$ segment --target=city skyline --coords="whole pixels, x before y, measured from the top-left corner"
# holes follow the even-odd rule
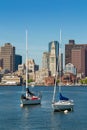
[[[26,38],[25,34],[26,28],[28,31],[28,43],[29,57],[33,59],[35,59],[35,63],[41,65],[41,61],[43,52],[48,51],[48,43],[54,40],[58,41],[59,43],[60,37],[59,39],[60,28],[62,31],[62,43],[64,46],[67,42],[68,44],[69,39],[74,39],[78,45],[78,43],[84,44],[87,43],[87,35],[86,37],[87,31],[87,25],[86,27],[87,20],[86,16],[87,8],[86,9],[87,1],[85,0],[42,0],[44,1],[38,0],[0,0],[0,26],[0,46],[4,45],[6,43],[10,43],[14,46],[16,47],[16,54],[19,54],[23,56],[23,60],[25,63],[26,45]]]

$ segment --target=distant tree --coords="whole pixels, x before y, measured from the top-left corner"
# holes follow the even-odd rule
[[[33,82],[33,79],[29,79],[28,82],[29,83]]]
[[[81,78],[80,83],[83,84],[83,80]]]
[[[57,78],[57,85],[60,81],[59,78],[58,80]]]
[[[81,79],[80,82],[82,84],[87,84],[87,76],[85,79]]]
[[[85,78],[85,84],[87,84],[87,78]]]

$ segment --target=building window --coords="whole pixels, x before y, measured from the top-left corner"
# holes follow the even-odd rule
[[[51,60],[52,63],[54,63],[54,57],[52,57]]]

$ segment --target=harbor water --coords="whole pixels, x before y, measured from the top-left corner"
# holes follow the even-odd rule
[[[69,97],[69,98],[74,100],[74,110],[65,114],[64,112],[53,112],[52,105],[51,106],[53,94],[53,87],[44,87],[42,86],[38,87],[34,87],[30,89],[33,91],[37,91],[35,92],[41,91],[42,95],[42,100],[41,105],[36,105],[30,106],[20,107],[20,98],[25,89],[25,87],[17,86],[5,86],[1,87],[0,85],[0,130],[86,130],[87,128],[87,88],[86,86],[80,87],[73,86],[67,87],[62,87],[62,91],[63,95]],[[56,99],[58,95],[58,86],[57,88],[57,92]]]

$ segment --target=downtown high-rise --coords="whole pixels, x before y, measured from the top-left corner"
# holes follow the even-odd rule
[[[69,63],[71,63],[75,66],[77,70],[77,74],[84,76],[87,76],[87,44],[75,44],[75,41],[73,40],[69,40],[69,44],[65,44],[65,65]]]
[[[59,42],[57,41],[51,41],[50,43],[49,41],[48,48],[48,52],[44,52],[43,54],[42,61],[42,67],[49,70],[51,74],[51,76],[53,76],[57,73],[55,72],[58,71],[58,65],[59,51]]]
[[[5,45],[1,47],[0,48],[0,63],[1,61],[0,65],[2,65],[0,67],[5,70],[7,70],[11,72],[14,72],[15,70],[15,47],[13,46],[9,43],[5,43]]]

